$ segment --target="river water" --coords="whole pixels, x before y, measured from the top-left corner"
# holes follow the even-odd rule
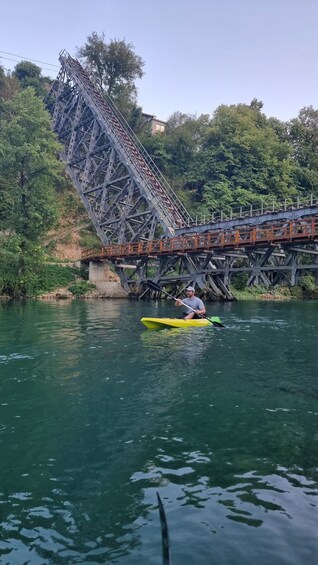
[[[156,495],[160,493],[168,522],[173,565],[269,565],[310,565],[318,562],[317,508],[318,498],[318,357],[317,352],[318,302],[249,302],[209,305],[209,313],[221,316],[226,329],[205,328],[152,331],[143,327],[139,320],[143,316],[165,316],[176,313],[172,304],[121,300],[102,301],[17,302],[0,303],[0,563],[12,565],[79,564],[162,565],[160,523]]]

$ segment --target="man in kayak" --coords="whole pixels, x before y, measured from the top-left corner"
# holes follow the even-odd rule
[[[206,315],[206,309],[201,299],[195,296],[195,291],[194,287],[190,286],[186,288],[186,298],[182,300],[177,298],[175,304],[177,307],[182,306],[188,306],[191,308],[186,308],[186,311],[184,312],[182,317],[185,319],[196,319]]]

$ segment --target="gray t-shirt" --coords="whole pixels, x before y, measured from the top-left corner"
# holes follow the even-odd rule
[[[191,307],[192,309],[196,310],[200,310],[204,309],[204,305],[201,299],[195,296],[192,298],[186,298],[182,300],[183,304],[184,304]],[[187,308],[186,310],[187,314],[193,311]]]

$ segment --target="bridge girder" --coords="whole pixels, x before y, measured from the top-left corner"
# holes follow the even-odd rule
[[[199,290],[213,300],[230,300],[234,298],[229,288],[235,276],[242,273],[248,274],[247,286],[261,285],[267,289],[279,285],[296,286],[302,273],[313,272],[318,280],[318,244],[309,244],[302,247],[295,247],[291,245],[277,246],[271,245],[242,250],[223,251],[200,253],[184,253],[154,257],[127,258],[128,266],[123,266],[123,262],[112,261],[116,271],[119,275],[123,286],[130,294],[142,296],[148,292],[146,282],[149,277],[162,285],[168,285],[172,294],[177,297],[188,284],[196,285]]]
[[[98,235],[104,245],[115,242],[119,243],[136,241],[141,238],[152,239],[163,234],[170,236],[174,235],[176,228],[186,224],[191,219],[184,207],[160,173],[111,101],[100,94],[95,88],[79,63],[64,53],[59,57],[62,67],[48,98],[48,108],[52,115],[52,126],[63,146],[61,157],[66,164],[66,170],[78,192]]]
[[[63,144],[64,149],[61,154],[61,159],[67,163],[66,170],[78,192],[84,205],[103,244],[132,241],[138,239],[141,235],[150,239],[154,237],[158,222],[154,207],[150,205],[145,197],[141,192],[137,183],[128,170],[123,160],[97,119],[81,97],[80,93],[72,89],[69,98],[59,98],[60,111],[55,114],[54,128]],[[75,95],[76,101],[72,100]]]

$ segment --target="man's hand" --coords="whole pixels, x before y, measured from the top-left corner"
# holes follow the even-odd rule
[[[176,299],[175,304],[175,306],[181,306],[182,304],[182,303],[181,299]]]

